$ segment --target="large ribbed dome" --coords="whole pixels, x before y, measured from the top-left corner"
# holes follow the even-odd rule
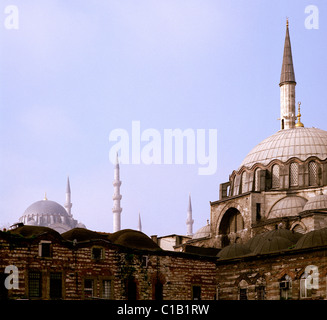
[[[327,159],[327,131],[315,128],[306,128],[302,127],[284,130],[281,130],[264,140],[255,147],[250,152],[243,161],[241,165],[249,168],[258,163],[265,165],[268,165],[273,159],[278,159],[284,162],[294,157],[304,161],[311,156],[314,156],[322,160]]]
[[[34,203],[27,208],[24,213],[24,216],[43,215],[49,215],[56,214],[54,215],[68,216],[67,212],[64,207],[57,203],[57,202],[49,200],[41,200]]]

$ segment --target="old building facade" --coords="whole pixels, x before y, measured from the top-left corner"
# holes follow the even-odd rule
[[[191,253],[166,251],[159,248],[151,239],[141,232],[127,229],[111,234],[105,234],[79,228],[73,229],[61,235],[50,228],[33,226],[19,226],[14,229],[0,233],[0,253],[1,299],[26,299],[37,300],[60,299],[73,300],[98,299],[133,300],[217,300],[256,299],[260,300],[299,299],[327,299],[327,228],[299,236],[292,247],[275,250],[278,242],[290,244],[285,238],[292,239],[285,229],[277,230],[267,238],[257,238],[248,246],[261,244],[254,254],[237,244],[232,249],[228,246],[219,252],[217,256],[199,251]]]

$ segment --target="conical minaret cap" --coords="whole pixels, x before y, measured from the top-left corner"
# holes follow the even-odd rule
[[[296,83],[293,63],[291,45],[289,31],[289,27],[288,20],[287,18],[286,29],[286,33],[284,47],[283,59],[281,72],[280,83],[280,87],[282,84],[291,82]]]

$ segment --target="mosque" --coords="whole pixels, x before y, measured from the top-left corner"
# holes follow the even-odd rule
[[[283,57],[280,80],[280,130],[261,142],[250,151],[238,168],[231,173],[228,181],[220,184],[219,199],[210,203],[211,210],[210,219],[206,225],[193,234],[193,226],[191,197],[188,204],[185,236],[168,236],[173,245],[170,250],[182,250],[181,245],[187,243],[196,246],[221,248],[234,243],[244,243],[257,234],[278,228],[283,228],[303,234],[315,230],[327,227],[327,131],[316,128],[306,128],[301,121],[300,102],[296,106],[295,93],[296,83],[293,63],[288,21],[287,22]],[[61,233],[77,227],[86,228],[83,224],[74,219],[71,212],[72,204],[69,178],[67,179],[66,200],[64,207],[57,203],[46,198],[29,206],[18,221],[27,225],[50,227]],[[113,232],[121,231],[121,199],[120,188],[121,184],[119,162],[117,153],[113,184],[114,189],[113,200]],[[142,230],[140,216],[138,230]]]
[[[93,232],[73,218],[70,185],[68,178],[65,207],[46,198],[28,207],[16,226],[10,230],[0,231],[0,268],[17,266],[21,271],[19,279],[19,288],[8,292],[0,288],[0,297],[39,299],[170,299],[272,300],[305,299],[327,299],[327,131],[305,127],[301,118],[301,102],[296,105],[295,94],[296,84],[288,22],[287,20],[284,49],[280,80],[280,129],[253,148],[238,167],[230,175],[228,181],[220,184],[218,200],[210,202],[210,218],[205,225],[193,234],[193,225],[191,196],[188,203],[185,235],[152,236],[152,240],[141,231],[140,216],[138,230],[121,229],[121,184],[118,154],[114,170],[113,217],[113,233]],[[6,276],[0,273],[0,280]]]

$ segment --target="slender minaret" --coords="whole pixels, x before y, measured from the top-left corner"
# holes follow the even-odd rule
[[[69,177],[67,178],[66,195],[66,201],[64,206],[65,206],[67,212],[70,217],[72,216],[71,211],[72,206],[71,199],[71,193]]]
[[[192,218],[192,209],[191,200],[191,196],[189,193],[189,201],[187,213],[187,218],[186,223],[187,227],[187,231],[186,235],[188,236],[192,236],[193,234],[193,226],[194,220]]]
[[[139,211],[138,224],[138,229],[137,230],[142,232],[142,226],[140,213]]]
[[[120,180],[120,171],[118,157],[118,152],[116,155],[116,163],[114,173],[114,179],[113,184],[114,188],[113,201],[113,206],[112,210],[113,214],[113,232],[117,232],[117,231],[121,230],[121,214],[122,210],[120,202],[122,198],[121,194],[120,193],[120,187],[122,182]]]
[[[296,114],[295,113],[295,88],[296,84],[292,56],[291,45],[289,33],[289,24],[287,18],[286,27],[286,33],[284,47],[283,59],[279,87],[280,85],[280,111],[281,129],[289,129],[295,127]]]

